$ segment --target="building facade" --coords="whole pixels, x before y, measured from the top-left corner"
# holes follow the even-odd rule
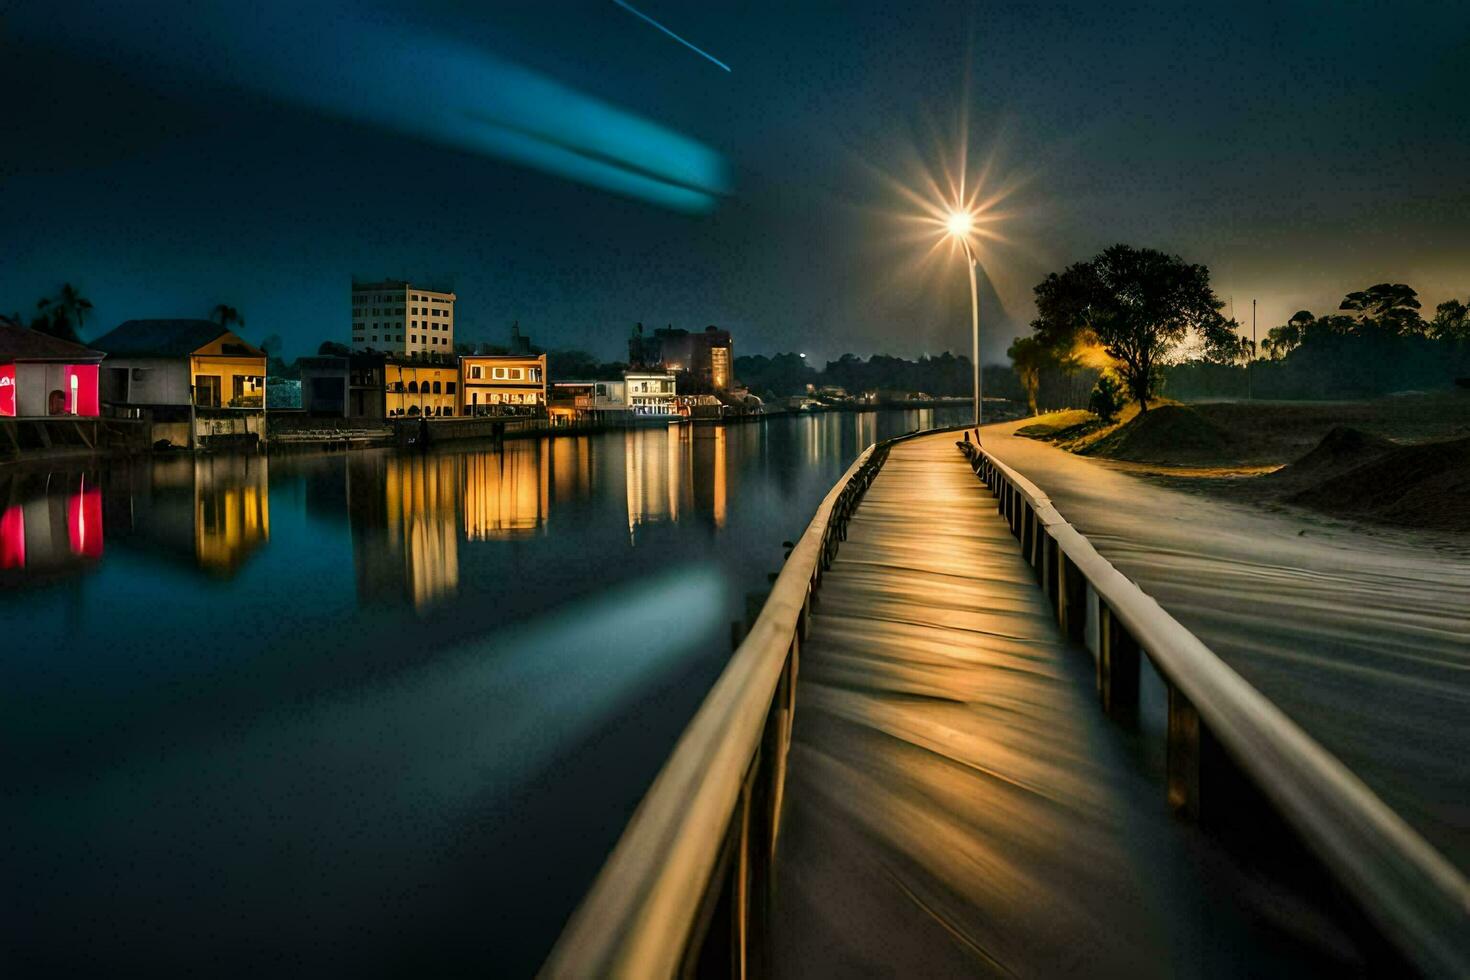
[[[451,417],[457,415],[460,375],[458,367],[454,362],[439,363],[408,358],[389,358],[384,366],[386,417]]]
[[[386,356],[374,353],[354,353],[348,357],[336,356],[315,356],[298,359],[301,376],[302,408],[309,416],[380,419],[387,416],[386,395]]]
[[[504,414],[509,415],[538,415],[545,412],[547,399],[546,356],[542,355],[465,355],[459,358],[459,369],[462,380],[459,406],[462,415]]]
[[[673,373],[661,372],[630,372],[625,373],[624,380],[628,409],[636,416],[672,416],[676,415],[676,381]]]
[[[548,414],[559,424],[582,422],[612,423],[628,413],[625,381],[571,381],[552,383],[549,389]]]
[[[354,352],[376,351],[412,359],[452,358],[454,354],[455,296],[454,292],[425,288],[406,281],[354,282],[351,289],[351,347]]]
[[[32,417],[65,415],[95,417],[99,414],[99,365],[103,357],[101,352],[25,328],[0,318],[0,417]]]
[[[203,442],[231,439],[264,440],[265,395],[267,360],[265,353],[211,320],[129,320],[93,343],[109,356],[101,376],[101,400],[125,414],[143,414],[153,419],[155,439],[193,447]]]

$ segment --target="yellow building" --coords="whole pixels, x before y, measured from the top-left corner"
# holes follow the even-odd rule
[[[460,373],[459,367],[453,360],[440,362],[394,359],[386,362],[384,372],[386,387],[385,409],[388,417],[422,416],[433,417],[456,416],[459,395]]]
[[[465,415],[538,415],[545,412],[547,400],[546,356],[542,355],[465,355],[460,357],[459,367],[463,382],[459,402],[460,414]]]
[[[101,399],[119,414],[152,418],[153,436],[191,447],[223,439],[264,439],[266,360],[265,353],[218,324],[205,319],[129,320],[97,340],[94,346],[108,354],[100,375]]]

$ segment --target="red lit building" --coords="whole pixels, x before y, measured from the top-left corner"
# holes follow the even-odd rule
[[[0,417],[36,417],[66,415],[94,417],[99,414],[99,366],[104,354],[21,326],[0,317]]]

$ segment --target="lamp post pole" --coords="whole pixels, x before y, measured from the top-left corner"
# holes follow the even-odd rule
[[[972,363],[974,396],[973,415],[978,437],[982,414],[981,374],[979,336],[977,276],[977,263],[967,238],[962,236],[967,262],[969,267],[970,289],[972,305]]]

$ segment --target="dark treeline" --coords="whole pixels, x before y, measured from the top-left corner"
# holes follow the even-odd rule
[[[963,396],[971,394],[974,385],[970,358],[947,351],[937,356],[924,356],[914,360],[880,354],[864,359],[850,353],[828,362],[819,370],[798,353],[736,357],[735,376],[754,393],[765,398],[779,398],[807,393],[808,387],[839,387],[855,398],[867,392],[922,394],[932,396]],[[1010,373],[1000,368],[986,368],[984,380],[987,396],[1014,397],[1019,388]],[[990,389],[992,384],[1005,390]]]
[[[1291,399],[1345,399],[1371,397],[1399,391],[1445,388],[1470,375],[1470,313],[1465,304],[1453,299],[1439,305],[1431,318],[1424,319],[1415,289],[1403,284],[1381,284],[1347,295],[1337,311],[1319,318],[1307,310],[1297,311],[1286,324],[1271,329],[1261,344],[1261,357],[1247,365],[1187,361],[1165,369],[1165,392],[1174,398],[1242,397],[1248,393],[1258,398]]]

